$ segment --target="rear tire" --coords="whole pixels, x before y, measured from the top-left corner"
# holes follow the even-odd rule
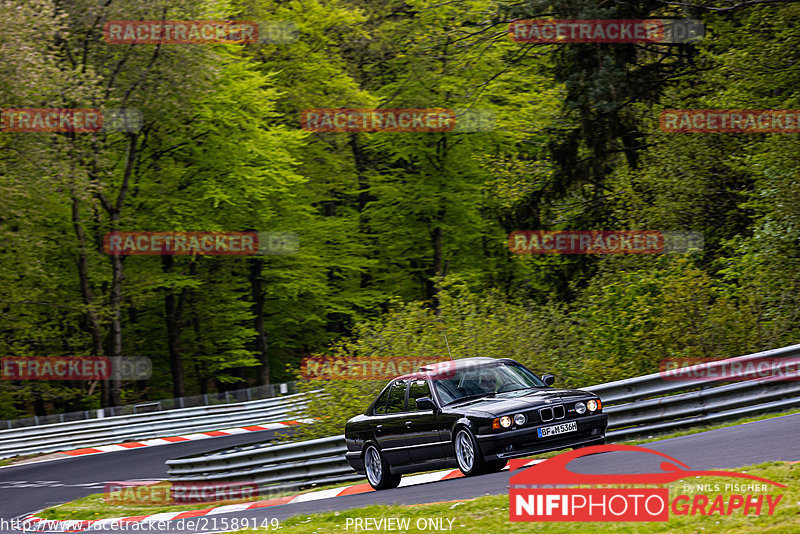
[[[466,477],[474,476],[486,473],[489,466],[484,459],[483,455],[471,431],[465,427],[460,427],[456,432],[454,440],[454,444],[456,459],[459,469]]]
[[[381,490],[395,488],[399,485],[402,475],[390,473],[390,467],[375,444],[369,444],[364,452],[364,463],[367,479],[372,488],[376,490]]]

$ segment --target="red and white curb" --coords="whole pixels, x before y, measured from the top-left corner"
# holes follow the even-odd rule
[[[78,456],[118,451],[149,446],[165,445],[178,442],[206,439],[216,437],[233,435],[256,431],[273,430],[304,423],[313,422],[310,419],[268,423],[214,431],[194,433],[190,434],[145,440],[138,442],[129,442],[86,448],[77,449],[68,451],[60,451],[59,454],[63,454],[71,456]]]
[[[124,517],[95,520],[45,520],[32,515],[21,520],[28,531],[45,532],[56,531],[60,532],[89,530],[94,531],[122,523],[173,521],[215,515],[238,512],[283,505],[327,499],[375,491],[366,483],[344,487],[340,487],[290,496],[280,497],[261,501],[221,506],[208,509],[161,513],[145,516]],[[464,477],[458,469],[407,476],[402,479],[399,487],[404,487]],[[540,459],[532,459],[517,468],[528,467],[544,461]]]

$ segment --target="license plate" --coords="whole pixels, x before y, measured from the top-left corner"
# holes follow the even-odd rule
[[[537,429],[539,439],[549,437],[555,435],[578,431],[577,430],[577,422],[574,421],[552,426],[544,427]]]

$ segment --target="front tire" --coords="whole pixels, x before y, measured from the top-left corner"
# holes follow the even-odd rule
[[[455,453],[458,466],[460,471],[467,477],[474,476],[486,473],[488,467],[473,435],[471,431],[465,427],[461,427],[456,433],[454,441]]]
[[[381,453],[374,444],[369,444],[365,450],[364,455],[364,463],[367,479],[372,488],[376,490],[395,488],[399,485],[401,479],[401,475],[391,474],[389,465],[384,458]]]

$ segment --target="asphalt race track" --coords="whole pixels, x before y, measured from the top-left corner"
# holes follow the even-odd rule
[[[70,501],[94,493],[101,493],[105,482],[127,480],[162,480],[167,478],[165,461],[172,458],[201,453],[219,448],[236,446],[271,439],[277,431],[267,430],[164,445],[137,448],[121,451],[83,456],[69,457],[62,459],[0,468],[0,518],[9,519],[56,504]]]
[[[95,483],[100,486],[105,480],[149,479],[165,477],[164,459],[209,449],[208,440],[155,447],[0,469],[0,517],[8,519],[57,503],[98,492],[97,488],[80,487],[75,484]],[[644,446],[669,455],[695,469],[734,468],[773,460],[800,461],[800,413],[706,432],[648,443]],[[283,519],[296,515],[325,511],[342,510],[376,504],[412,504],[464,499],[486,495],[507,493],[510,473],[507,471],[479,477],[479,485],[474,478],[461,478],[389,490],[226,514],[214,515],[218,522],[223,518],[234,518]],[[647,454],[615,452],[584,457],[571,463],[570,470],[588,473],[635,473],[658,472],[661,458]],[[56,481],[65,485],[9,489],[7,480]],[[214,448],[254,440],[255,435],[213,439]]]

